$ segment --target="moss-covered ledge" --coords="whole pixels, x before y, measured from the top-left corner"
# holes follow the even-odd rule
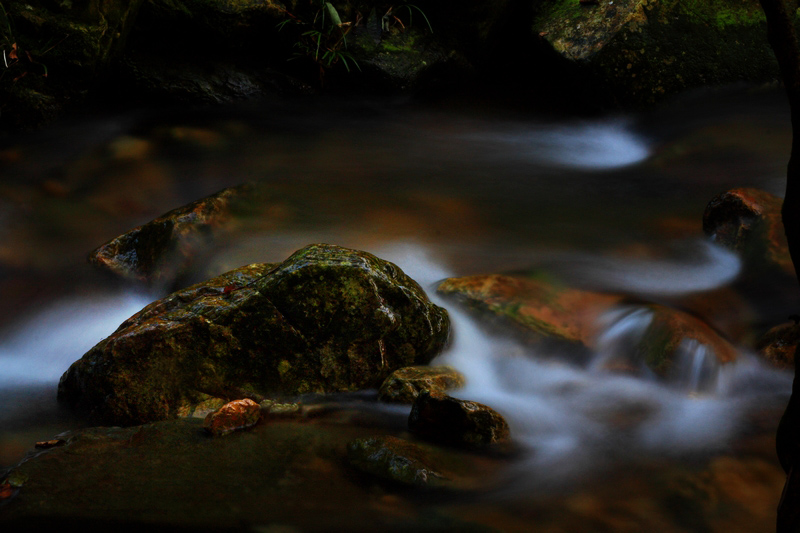
[[[777,79],[777,65],[766,39],[766,22],[758,0],[625,0],[605,1],[594,4],[581,4],[576,0],[559,0],[541,8],[534,21],[533,30],[569,63],[576,65],[588,75],[587,81],[593,81],[591,92],[613,103],[640,106],[651,105],[670,95],[692,88],[739,82],[763,82]]]

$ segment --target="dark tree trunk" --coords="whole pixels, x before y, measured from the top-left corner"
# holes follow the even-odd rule
[[[793,136],[791,152],[787,172],[786,191],[782,208],[782,216],[789,249],[797,277],[800,282],[800,194],[800,47],[794,25],[797,0],[760,0],[767,18],[769,42],[777,58],[790,105]],[[777,533],[800,532],[800,434],[800,366],[798,358],[799,347],[795,352],[795,374],[792,393],[788,405],[779,425],[776,437],[776,448],[780,462],[787,474],[785,486],[778,508]]]

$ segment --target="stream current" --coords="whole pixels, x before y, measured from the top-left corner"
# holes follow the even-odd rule
[[[500,108],[439,111],[380,104],[252,108],[207,112],[142,113],[80,120],[11,142],[0,152],[4,175],[0,207],[0,290],[4,303],[0,323],[0,467],[14,464],[30,445],[78,423],[55,404],[55,386],[66,368],[128,317],[171,288],[132,289],[98,275],[84,264],[85,254],[103,242],[170,209],[230,186],[253,180],[274,188],[276,200],[263,219],[242,222],[236,232],[214,248],[184,285],[250,262],[279,261],[310,242],[326,242],[366,250],[400,265],[453,319],[453,342],[435,361],[452,365],[467,376],[467,386],[455,395],[491,405],[508,418],[515,441],[526,450],[507,486],[511,491],[538,491],[573,484],[604,465],[645,457],[688,457],[728,449],[745,429],[753,411],[784,406],[791,388],[791,375],[765,366],[748,347],[748,334],[735,339],[742,356],[734,363],[719,366],[701,346],[684,343],[677,377],[667,382],[648,375],[630,376],[604,372],[603,360],[630,349],[652,318],[637,302],[699,297],[730,286],[741,273],[740,259],[701,234],[702,212],[710,198],[731,187],[754,186],[780,195],[790,138],[787,110],[778,91],[735,88],[721,93],[691,95],[646,115],[583,119],[524,116]],[[483,329],[477,320],[435,294],[436,283],[451,276],[517,271],[535,266],[551,269],[577,287],[628,295],[634,301],[602,317],[596,349],[588,366],[574,366]],[[786,320],[794,299],[765,294],[760,315],[739,320],[736,330],[758,331]],[[618,420],[632,413],[642,421],[620,430]]]

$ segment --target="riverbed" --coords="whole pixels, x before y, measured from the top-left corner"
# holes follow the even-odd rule
[[[733,187],[756,187],[781,195],[791,136],[787,107],[778,89],[737,87],[690,94],[645,114],[557,117],[481,104],[443,110],[397,102],[320,101],[196,110],[149,110],[73,118],[36,134],[10,139],[0,151],[0,296],[0,468],[14,465],[34,443],[85,423],[55,403],[57,381],[69,365],[141,307],[172,290],[248,263],[280,261],[308,243],[324,242],[365,250],[396,263],[452,314],[454,340],[437,361],[457,367],[468,379],[458,396],[491,405],[507,418],[521,455],[488,494],[443,502],[443,508],[499,530],[525,530],[524,520],[542,520],[542,531],[566,531],[590,523],[600,531],[639,531],[648,520],[672,520],[662,531],[753,531],[772,525],[783,478],[769,441],[792,386],[789,372],[773,370],[753,353],[755,337],[791,314],[795,297],[790,291],[764,294],[756,312],[716,323],[742,353],[731,365],[689,368],[681,380],[665,384],[651,376],[624,376],[604,373],[601,364],[553,364],[558,354],[539,354],[514,339],[485,330],[479,319],[436,295],[435,286],[447,277],[548,268],[574,286],[628,296],[634,301],[665,301],[710,295],[734,285],[742,269],[738,258],[702,233],[702,213],[711,197]],[[253,218],[242,217],[234,230],[204,252],[204,258],[184,277],[148,288],[121,282],[88,267],[86,255],[102,243],[171,209],[225,188],[254,181],[269,191],[269,205]],[[621,347],[643,318],[634,304],[601,323],[595,363]],[[717,498],[726,508],[697,512],[702,499]],[[601,483],[605,476],[619,486],[618,493]],[[666,498],[675,509],[654,510]]]

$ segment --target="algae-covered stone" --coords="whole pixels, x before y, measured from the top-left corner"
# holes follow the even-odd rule
[[[425,390],[420,393],[414,403],[409,418],[409,429],[417,435],[438,442],[474,449],[483,449],[495,444],[507,443],[510,438],[510,430],[508,424],[502,416],[490,407],[476,402],[457,399],[442,393]]]
[[[445,366],[417,366],[398,369],[394,372],[384,381],[379,390],[379,399],[386,402],[407,403],[412,403],[422,390],[434,390],[440,392],[444,392],[464,386],[466,382],[465,377],[459,372],[451,367]]]
[[[568,65],[582,72],[588,96],[622,105],[649,105],[690,88],[745,81],[758,82],[772,81],[777,75],[777,65],[766,38],[766,20],[757,0],[623,0],[596,2],[580,2],[576,0],[554,0],[549,2],[539,2],[540,8],[533,24],[534,31],[558,53]]]
[[[392,436],[359,439],[348,444],[348,458],[351,465],[364,472],[385,480],[416,487],[435,487],[442,484],[444,476],[435,469],[431,464],[423,449],[411,442]]]
[[[126,425],[171,418],[209,397],[231,399],[250,398],[259,401],[268,396],[377,388],[394,369],[428,363],[445,345],[450,330],[447,312],[431,303],[420,286],[393,264],[364,252],[319,243],[303,248],[279,265],[253,264],[177,292],[144,308],[70,367],[59,383],[59,400],[87,413],[103,422]]]

